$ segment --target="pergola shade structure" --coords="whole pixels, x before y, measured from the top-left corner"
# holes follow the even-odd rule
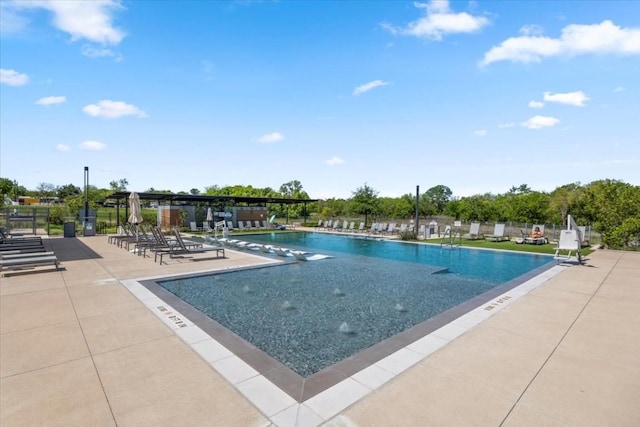
[[[222,196],[224,195],[214,196],[166,193],[148,193],[143,192],[137,193],[141,202],[150,201],[170,205],[188,205],[207,206],[224,207],[244,205],[249,206],[267,206],[267,204],[281,204],[285,205],[302,204],[306,205],[318,201],[318,199],[299,199],[270,197]],[[120,220],[119,209],[122,204],[125,208],[125,217],[129,217],[128,208],[128,199],[131,192],[115,192],[106,197],[109,200],[114,200],[116,204],[118,223],[120,226]],[[308,212],[305,207],[304,212]]]

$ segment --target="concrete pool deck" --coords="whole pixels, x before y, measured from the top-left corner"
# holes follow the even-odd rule
[[[266,384],[220,348],[198,349],[199,338],[187,337],[170,321],[155,314],[126,285],[136,279],[252,265],[262,260],[244,252],[227,250],[227,259],[173,260],[162,266],[107,243],[106,236],[44,239],[46,248],[56,252],[64,270],[16,274],[0,279],[0,426],[149,426],[161,423],[188,426],[349,425],[531,425],[568,426],[599,425],[634,426],[640,424],[640,265],[640,253],[597,251],[590,255],[586,265],[568,267],[484,320],[426,357],[417,357],[419,349],[405,351],[402,371],[392,363],[376,368],[376,375],[343,385],[335,396],[310,406],[285,401]],[[212,352],[217,352],[216,363],[210,363]],[[286,408],[274,414],[268,408]]]

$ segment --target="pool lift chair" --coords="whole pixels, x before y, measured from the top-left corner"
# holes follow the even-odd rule
[[[558,262],[563,261],[569,261],[573,259],[572,252],[575,252],[575,258],[578,264],[582,264],[583,258],[582,259],[581,249],[583,238],[583,228],[577,225],[571,215],[567,215],[567,230],[561,230],[554,256],[554,259],[558,260]],[[567,251],[563,255],[561,251]]]

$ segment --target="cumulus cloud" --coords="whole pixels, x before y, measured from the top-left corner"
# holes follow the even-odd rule
[[[551,92],[544,92],[544,101],[558,103],[582,107],[590,98],[581,91],[576,92],[551,94]]]
[[[474,135],[478,136],[479,137],[483,137],[487,135],[488,133],[488,131],[483,129],[479,130],[474,131]]]
[[[535,108],[537,109],[542,108],[544,107],[544,103],[539,101],[535,101],[533,100],[529,102],[528,105],[531,108]]]
[[[95,104],[91,104],[84,107],[83,110],[87,115],[94,117],[99,117],[107,119],[114,119],[126,116],[147,117],[147,114],[134,105],[119,101],[103,100]]]
[[[386,23],[381,26],[393,34],[421,37],[438,41],[442,40],[444,35],[459,33],[470,33],[478,31],[489,24],[490,22],[486,17],[480,16],[474,16],[465,12],[455,13],[450,9],[448,0],[432,0],[427,3],[414,2],[414,6],[424,11],[424,16],[417,20],[409,23],[404,27],[396,27]]]
[[[64,96],[49,96],[40,99],[36,101],[36,104],[45,106],[59,104],[66,102],[66,97]]]
[[[70,146],[63,144],[58,144],[55,149],[58,151],[62,152],[66,152],[71,150]]]
[[[281,133],[277,132],[271,132],[273,133],[266,134],[258,138],[257,141],[261,143],[265,143],[265,144],[278,142],[283,140],[285,138],[284,137]]]
[[[533,117],[522,123],[522,127],[523,126],[530,129],[539,129],[554,126],[560,122],[560,120],[556,118],[548,116],[543,116],[537,115]]]
[[[544,58],[560,56],[561,57],[570,57],[579,55],[594,54],[636,55],[640,54],[640,28],[622,28],[605,19],[601,24],[583,25],[574,24],[564,27],[559,38],[552,38],[539,35],[525,35],[518,37],[513,37],[503,41],[500,45],[492,47],[484,56],[480,63],[482,67],[494,62],[503,61],[524,62],[522,63],[539,62]]]
[[[353,94],[355,96],[357,96],[361,94],[369,91],[375,88],[388,85],[390,84],[381,80],[376,80],[359,86],[354,89]]]
[[[29,80],[28,74],[21,73],[12,69],[0,69],[0,83],[5,84],[11,86],[19,86],[27,84]]]
[[[53,25],[58,29],[70,35],[72,41],[85,40],[106,45],[118,45],[125,36],[124,32],[113,25],[113,18],[116,12],[124,9],[120,0],[78,1],[58,1],[35,0],[31,1],[11,1],[14,12],[23,9],[45,9],[53,14]]]
[[[85,141],[80,144],[79,143],[79,148],[83,150],[94,151],[100,151],[106,148],[107,146],[106,144],[96,141],[92,141],[88,140],[90,141]]]
[[[339,165],[345,163],[345,161],[341,158],[337,156],[333,156],[333,157],[325,161],[326,164],[330,166],[334,166]]]

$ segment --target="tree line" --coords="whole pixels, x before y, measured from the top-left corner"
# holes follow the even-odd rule
[[[515,187],[502,194],[485,193],[466,197],[453,197],[451,189],[444,185],[437,185],[420,194],[417,205],[420,218],[429,218],[442,215],[465,221],[564,224],[569,213],[580,223],[592,225],[595,231],[601,234],[603,243],[608,247],[617,248],[634,247],[640,236],[640,187],[616,180],[604,179],[583,185],[579,182],[563,185],[550,192],[535,191],[525,184]],[[377,191],[366,183],[352,191],[351,198],[329,198],[305,205],[269,205],[271,214],[296,218],[311,217],[325,219],[341,217],[361,217],[368,222],[373,218],[386,219],[412,219],[416,212],[416,195],[408,193],[399,197],[381,197]],[[310,198],[300,181],[293,180],[283,184],[277,189],[238,185],[221,187],[216,185],[205,187],[202,192],[197,187],[177,194],[240,196],[304,199]],[[15,194],[22,196],[57,197],[71,207],[72,211],[83,207],[84,195],[80,187],[70,184],[58,187],[47,183],[40,183],[36,189],[31,191],[6,178],[0,178],[0,193],[11,196]],[[127,190],[128,179],[110,181],[110,188],[102,189],[92,186],[88,187],[88,198],[92,206],[97,206],[105,202],[112,192]],[[157,193],[172,193],[172,191],[149,188],[144,192]]]

